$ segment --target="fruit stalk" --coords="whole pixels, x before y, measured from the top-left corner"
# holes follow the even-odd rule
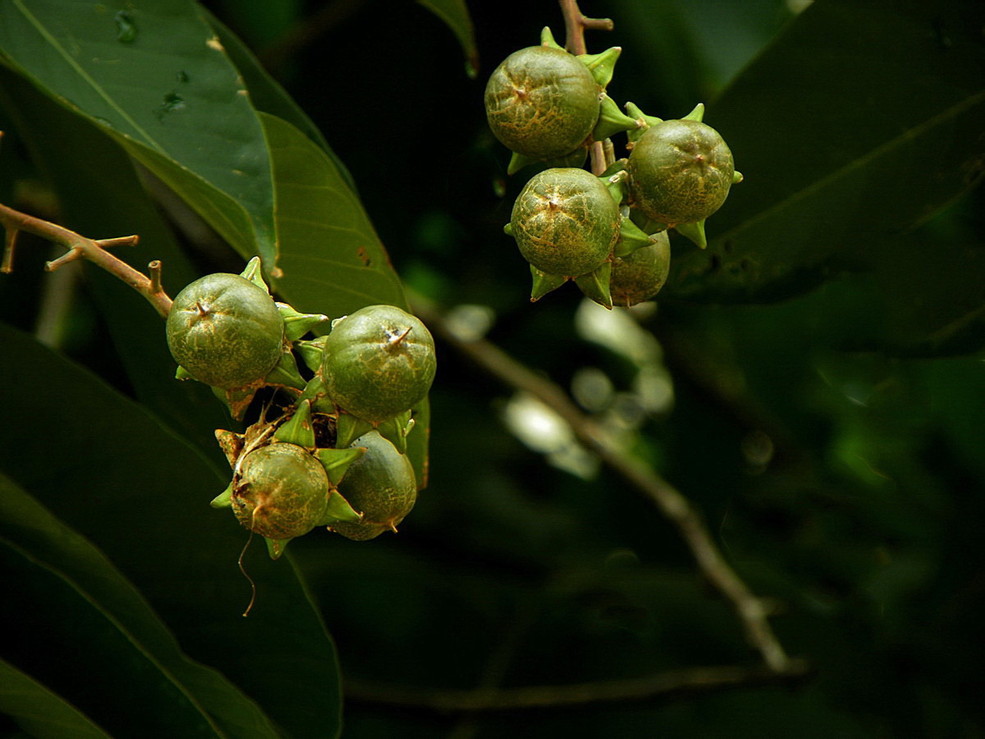
[[[615,28],[612,19],[598,19],[586,17],[581,11],[576,0],[559,0],[560,5],[565,25],[565,48],[574,55],[587,54],[587,49],[584,34],[586,29],[611,31]],[[595,142],[590,147],[591,167],[593,174],[600,175],[607,168],[605,152],[602,142]]]

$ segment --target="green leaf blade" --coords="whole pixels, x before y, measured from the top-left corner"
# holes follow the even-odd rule
[[[273,563],[255,546],[244,561],[258,588],[258,601],[248,618],[240,617],[251,592],[235,565],[247,535],[228,512],[210,509],[208,502],[225,483],[206,459],[142,409],[89,374],[11,328],[0,326],[0,339],[6,355],[19,360],[5,364],[0,399],[6,419],[0,431],[0,470],[36,497],[65,524],[85,534],[141,592],[192,659],[215,668],[259,704],[282,731],[296,735],[335,735],[340,722],[341,700],[335,650],[297,572],[283,562]],[[59,438],[72,440],[71,452],[61,453],[52,447],[48,435],[19,433],[41,416],[58,427]]]
[[[0,26],[0,49],[6,62],[68,108],[103,125],[136,157],[179,191],[186,186],[194,197],[181,193],[193,206],[212,205],[204,215],[214,217],[217,210],[237,227],[221,222],[216,227],[236,245],[256,244],[269,261],[274,257],[271,171],[260,126],[235,67],[229,62],[217,37],[190,0],[162,0],[136,8],[123,4],[97,4],[85,2],[4,0],[0,7],[5,22]],[[122,12],[135,29],[131,41],[119,40],[119,17]]]
[[[25,673],[0,658],[0,712],[13,718],[24,731],[40,739],[56,739],[60,737],[71,736],[80,739],[108,739],[109,735],[76,708]]]
[[[281,254],[280,268],[283,274],[275,281],[276,288],[299,311],[315,310],[337,318],[368,304],[383,303],[407,307],[401,283],[391,265],[387,254],[361,204],[332,160],[321,149],[290,123],[271,115],[261,114],[274,165],[276,188],[276,224]]]
[[[218,728],[232,736],[276,736],[274,728],[256,705],[219,674],[188,659],[181,651],[173,636],[134,587],[101,552],[82,536],[63,524],[34,499],[0,473],[0,536],[29,555],[34,561],[56,573],[82,594],[136,646],[159,666],[163,674],[182,686],[215,721]],[[40,629],[49,628],[41,620]]]

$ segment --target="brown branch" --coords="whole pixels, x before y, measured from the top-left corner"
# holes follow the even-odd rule
[[[587,53],[587,47],[584,37],[584,33],[586,29],[612,31],[615,23],[610,19],[595,19],[586,17],[581,11],[576,0],[559,0],[565,24],[566,38],[565,46],[570,53],[578,55]]]
[[[579,55],[588,53],[584,35],[585,30],[600,30],[611,31],[615,27],[612,19],[596,19],[586,17],[581,11],[576,0],[559,0],[564,21],[566,34],[565,47],[572,54]],[[591,164],[592,172],[597,175],[601,175],[606,169],[606,159],[602,142],[594,142],[590,148]]]
[[[346,702],[380,705],[444,714],[476,714],[538,709],[581,708],[606,704],[648,702],[686,697],[720,691],[783,683],[788,684],[804,680],[811,673],[806,664],[800,661],[792,661],[784,672],[778,673],[766,667],[719,666],[671,670],[639,678],[575,684],[467,690],[431,690],[413,687],[384,685],[347,678],[343,685]]]
[[[106,249],[118,246],[132,246],[137,244],[139,239],[137,235],[99,240],[89,239],[61,226],[15,210],[0,204],[0,223],[6,231],[4,255],[0,271],[10,273],[13,269],[13,255],[17,234],[23,231],[60,245],[67,250],[64,255],[46,264],[48,272],[82,258],[92,262],[121,280],[142,295],[162,317],[167,317],[172,301],[160,285],[160,262],[151,268],[152,278],[148,277],[109,253]]]
[[[702,575],[729,603],[742,625],[747,642],[756,650],[767,667],[775,673],[784,673],[791,668],[791,662],[768,622],[769,610],[763,600],[754,595],[725,560],[702,517],[685,496],[641,461],[618,448],[589,417],[584,414],[561,388],[550,380],[537,374],[486,340],[467,341],[458,337],[434,308],[420,300],[414,302],[414,310],[438,335],[479,366],[508,386],[531,394],[554,411],[567,423],[582,446],[597,455],[605,465],[650,499],[678,530],[691,552]]]

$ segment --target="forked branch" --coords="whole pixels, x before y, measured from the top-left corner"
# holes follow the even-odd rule
[[[92,262],[121,280],[142,295],[162,317],[167,317],[172,301],[161,286],[161,263],[155,260],[149,264],[150,278],[111,254],[107,250],[120,246],[135,246],[139,240],[137,235],[97,240],[90,239],[61,226],[21,212],[0,204],[0,222],[5,232],[5,247],[0,272],[9,273],[13,271],[14,256],[18,234],[22,232],[29,233],[64,247],[67,253],[47,263],[46,270],[53,271],[66,264],[82,258]]]
[[[565,24],[566,36],[565,47],[571,54],[580,55],[588,53],[584,35],[586,30],[600,30],[611,31],[615,27],[612,19],[596,19],[586,17],[581,11],[576,0],[559,0]],[[590,152],[593,174],[600,175],[608,165],[606,159],[604,146],[602,141],[596,141],[591,145]]]

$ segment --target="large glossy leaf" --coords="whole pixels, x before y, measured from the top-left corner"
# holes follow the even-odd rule
[[[250,99],[255,109],[281,118],[289,122],[303,132],[313,141],[323,148],[332,159],[340,175],[352,191],[356,190],[354,182],[346,167],[330,148],[322,133],[295,101],[271,75],[267,72],[245,44],[229,28],[203,8],[211,25],[217,34],[229,58],[236,66],[245,81],[250,94]]]
[[[0,659],[0,712],[13,718],[24,731],[40,739],[56,739],[70,735],[79,739],[102,739],[109,736],[73,706],[6,661]]]
[[[83,607],[97,612],[93,616],[109,639],[115,629],[121,642],[139,653],[150,683],[172,683],[195,712],[194,722],[232,736],[275,736],[275,730],[256,705],[216,672],[193,662],[183,655],[175,639],[135,589],[90,542],[55,518],[29,495],[0,474],[0,539],[39,569],[28,576],[33,580],[50,580],[80,602],[72,610],[73,614]],[[125,660],[112,650],[86,654],[81,650],[66,651],[62,659],[51,666],[58,681],[64,672],[84,675],[97,660],[103,671],[112,670],[128,683],[139,678],[125,669]],[[17,608],[30,616],[22,622],[23,641],[37,645],[50,640],[59,620],[58,612],[42,613],[43,604],[29,599],[23,590]],[[117,713],[112,687],[103,683],[97,698],[99,705],[109,704],[111,713]],[[31,656],[44,669],[52,662],[49,651],[32,647]],[[100,712],[91,711],[89,715],[109,728],[115,718],[103,718]],[[79,636],[74,623],[64,620],[68,639]],[[143,705],[140,720],[158,721],[165,718],[146,715],[150,706]],[[166,695],[162,707],[166,714],[175,712]],[[93,649],[91,631],[85,641],[85,650]]]
[[[195,660],[213,666],[262,706],[279,727],[293,735],[336,735],[339,725],[340,699],[335,650],[289,561],[271,562],[259,546],[253,548],[245,563],[258,588],[258,601],[249,618],[240,617],[251,591],[237,570],[236,560],[246,535],[227,512],[210,510],[207,502],[227,483],[197,451],[162,426],[148,413],[95,378],[17,331],[0,325],[0,338],[5,358],[0,376],[0,407],[4,407],[4,422],[0,427],[0,469],[35,496],[59,519],[91,540],[139,590],[176,636],[183,651]]]
[[[900,234],[923,222],[981,179],[985,154],[985,51],[979,33],[985,19],[985,5],[969,0],[853,3],[846,0],[817,0],[709,108],[704,120],[724,134],[747,181],[734,188],[726,205],[707,222],[711,245],[703,252],[682,246],[675,257],[668,293],[694,299],[724,301],[763,301],[807,291],[839,269],[867,267]]]
[[[142,271],[151,260],[162,260],[164,287],[173,295],[199,275],[175,242],[174,236],[141,186],[132,163],[119,146],[88,121],[63,109],[10,71],[0,68],[0,103],[17,123],[16,131],[7,132],[12,141],[24,142],[40,170],[46,173],[58,197],[61,224],[93,238],[139,234],[138,246],[113,250],[116,256]],[[92,295],[109,329],[138,399],[176,430],[203,448],[218,450],[211,431],[218,425],[226,422],[228,416],[207,387],[199,383],[174,381],[175,364],[165,342],[164,322],[142,297],[117,279],[88,264],[84,278],[92,287]],[[26,278],[18,271],[18,279]]]
[[[76,0],[4,0],[0,5],[0,58],[62,104],[98,123],[126,147],[128,152],[163,179],[243,253],[260,253],[273,265],[276,251],[272,223],[272,179],[261,129],[238,74],[198,7],[190,0],[157,0],[137,6],[120,1],[100,4]]]

